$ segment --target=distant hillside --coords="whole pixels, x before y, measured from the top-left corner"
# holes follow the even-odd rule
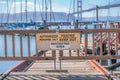
[[[9,14],[9,18],[7,14],[0,14],[0,24],[1,22],[4,23],[9,22],[7,23],[16,22],[21,22],[21,13],[17,13],[16,15],[16,19],[15,16],[15,14]],[[63,12],[53,12],[52,14],[52,18],[51,16],[52,20],[50,21],[54,22],[55,20],[55,22],[62,21],[67,21],[68,19],[68,14]],[[36,20],[37,22],[41,22],[43,17],[44,20],[45,18],[45,13],[44,12],[40,13],[41,12],[36,12]],[[28,12],[27,15],[27,21],[30,22],[32,20],[34,23],[34,19],[35,13],[33,12]],[[115,17],[117,16],[110,16],[109,19],[111,21],[120,21],[120,16]],[[81,20],[86,21],[96,21],[96,19],[92,17],[83,17],[83,19]],[[22,22],[26,22],[26,13],[22,13]],[[104,16],[106,17],[99,17],[99,21],[107,21],[108,19],[108,17]],[[76,16],[70,15],[69,17],[69,21],[73,21],[75,17]],[[50,14],[48,11],[47,16],[47,20],[49,23],[50,19]]]
[[[21,22],[21,13],[18,13],[15,15],[15,14],[9,14],[9,18],[7,14],[0,14],[0,22],[3,22],[3,23],[8,21],[8,22],[15,22],[18,21],[18,22]],[[67,21],[68,18],[68,14],[64,13],[64,12],[54,12],[54,13],[52,13],[52,21]],[[42,21],[42,17],[45,19],[45,16],[44,15],[46,14],[44,12],[40,13],[40,12],[36,12],[36,20],[37,22],[41,22]],[[34,16],[35,16],[35,13],[34,12],[29,12],[27,13],[27,19],[29,23],[31,20],[34,21],[34,18],[35,18]],[[26,13],[22,13],[22,20],[23,22],[26,22]],[[47,13],[47,19],[49,21],[50,20],[50,13],[49,12]],[[74,16],[72,15],[69,18],[70,21],[72,21],[74,19]],[[15,18],[16,15],[16,18]],[[43,16],[41,17],[41,16]]]

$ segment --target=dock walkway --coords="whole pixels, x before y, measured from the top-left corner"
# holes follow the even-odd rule
[[[22,72],[12,72],[3,80],[19,80],[17,79],[22,80],[107,80],[107,76],[106,78],[105,75],[102,73],[98,71],[90,64],[88,60],[62,60],[61,67],[60,69],[60,61],[58,59],[59,54],[56,54],[56,69],[55,67],[54,60],[38,60],[34,61],[34,62],[26,71]],[[54,70],[49,72],[48,71],[48,70]],[[61,70],[62,70],[64,71],[62,72],[63,71],[59,72]],[[55,69],[55,73],[54,71]],[[67,52],[66,53],[67,55]],[[58,70],[58,73],[57,71]]]

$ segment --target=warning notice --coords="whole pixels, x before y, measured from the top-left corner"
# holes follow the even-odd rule
[[[56,42],[51,42],[50,44],[50,48],[53,49],[60,49],[58,50],[64,49],[62,50],[66,49],[69,49],[70,47],[70,43],[68,42],[62,42],[64,43]]]
[[[78,50],[79,46],[80,38],[80,34],[78,33],[57,33],[59,34],[53,33],[44,33],[42,34],[37,34],[36,36],[37,48],[42,50],[46,50],[44,49],[48,50],[53,49],[57,50],[58,48],[58,50],[71,49],[76,49],[77,48]]]

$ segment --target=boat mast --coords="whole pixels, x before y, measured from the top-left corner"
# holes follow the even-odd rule
[[[52,1],[50,0],[50,21],[51,23],[52,15]]]
[[[8,5],[8,0],[7,1],[7,5],[6,3],[7,7],[7,14],[6,19],[6,23],[8,23],[8,14],[9,16],[8,9],[9,6]]]
[[[14,14],[15,24],[16,22],[16,0],[14,0]]]
[[[47,8],[48,10],[47,5],[47,0],[45,0],[45,19],[47,22]]]
[[[25,6],[26,18],[26,24],[28,22],[27,15],[27,0],[25,0]]]
[[[22,0],[21,1],[21,24],[22,22]]]
[[[34,17],[35,29],[36,31],[36,0],[34,0]]]

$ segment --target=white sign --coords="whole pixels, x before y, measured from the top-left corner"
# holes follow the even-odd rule
[[[50,48],[53,49],[58,50],[65,49],[69,49],[70,47],[70,43],[69,42],[65,42],[61,43],[59,42],[57,43],[54,42],[50,43]]]

